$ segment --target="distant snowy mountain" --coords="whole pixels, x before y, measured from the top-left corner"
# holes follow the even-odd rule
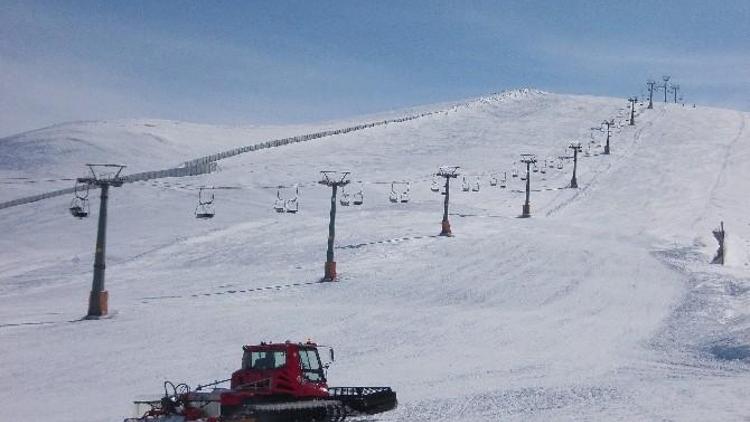
[[[76,221],[66,212],[70,197],[60,197],[0,210],[0,364],[5,417],[14,420],[111,421],[130,416],[132,398],[145,393],[158,394],[164,379],[196,384],[225,377],[240,365],[241,345],[265,340],[314,339],[337,348],[337,361],[329,371],[329,385],[390,385],[399,393],[399,408],[377,418],[382,421],[614,420],[738,420],[750,413],[745,400],[750,371],[750,224],[748,112],[657,103],[652,111],[638,104],[635,126],[627,125],[628,103],[622,99],[554,94],[529,89],[337,122],[289,127],[223,127],[154,120],[69,123],[0,139],[1,201],[69,186],[87,162],[122,162],[129,172],[163,169],[197,157],[260,142],[412,114],[427,114],[415,119],[223,158],[213,174],[127,184],[110,192],[107,281],[113,318],[100,321],[77,321],[85,312],[91,279],[98,199],[91,193],[92,218]],[[336,259],[341,276],[339,283],[317,284],[325,259],[330,190],[316,183],[321,169],[350,169],[349,193],[364,192],[363,206],[338,206]],[[439,238],[443,196],[430,190],[433,173],[443,164],[461,165],[461,176],[451,184],[451,223],[456,237]],[[536,153],[537,169],[531,173],[531,219],[519,219],[525,188],[519,153]],[[193,215],[200,186],[214,186],[216,217],[200,222]],[[723,220],[728,232],[727,266],[709,265],[717,246],[711,231]],[[300,187],[300,213],[276,214],[271,207],[277,195],[288,198],[296,185]],[[583,143],[577,170],[579,189],[568,188],[571,176],[570,140]],[[602,154],[605,134],[597,129],[604,120],[615,119],[609,156]],[[393,189],[410,189],[410,202],[394,204],[387,199]],[[462,191],[463,176],[468,184],[480,183],[479,192]],[[507,180],[507,187],[489,186],[490,177]]]
[[[80,169],[82,162],[125,162],[138,171],[176,165],[185,160],[247,142],[254,142],[285,133],[294,133],[295,128],[289,127],[276,128],[270,127],[231,127],[204,125],[173,121],[142,119],[134,120],[71,122],[0,139],[0,148],[3,152],[3,159],[0,163],[0,169],[30,173],[56,174]]]

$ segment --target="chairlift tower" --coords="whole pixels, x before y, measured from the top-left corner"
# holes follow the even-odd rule
[[[436,174],[439,177],[445,178],[444,190],[443,195],[445,196],[444,201],[444,210],[442,219],[440,236],[452,236],[452,233],[448,217],[449,209],[449,192],[450,180],[453,178],[457,178],[458,174],[459,166],[441,166]]]
[[[649,102],[648,109],[653,109],[653,96],[654,88],[656,84],[656,81],[648,79],[647,83],[646,83],[649,89]]]
[[[670,91],[674,93],[674,103],[677,104],[678,96],[678,92],[680,88],[679,84],[673,84],[671,85],[671,89]]]
[[[120,187],[123,183],[120,173],[127,166],[116,164],[86,164],[91,172],[91,177],[78,178],[77,182],[100,187],[100,205],[95,254],[92,288],[90,294],[88,311],[86,319],[98,319],[108,314],[108,293],[105,289],[106,229],[107,225],[107,209],[109,186]]]
[[[610,153],[610,146],[611,128],[614,124],[614,120],[612,119],[610,120],[605,120],[602,124],[602,125],[606,125],[606,141],[604,150],[603,154],[609,155]]]
[[[664,90],[664,103],[667,103],[667,93],[669,89],[669,83],[668,83],[671,78],[669,75],[665,75],[662,77],[663,83],[664,84],[659,87]]]
[[[329,186],[332,190],[330,212],[329,230],[326,261],[324,268],[324,277],[322,281],[336,281],[336,263],[334,259],[335,220],[336,214],[336,200],[338,187],[343,187],[350,183],[349,176],[350,172],[346,171],[341,172],[329,170],[320,171],[321,177],[319,184]]]
[[[531,216],[530,211],[530,181],[531,165],[536,163],[537,161],[534,154],[521,154],[521,162],[526,163],[526,183],[525,202],[522,209],[522,218],[527,218]]]
[[[635,105],[638,100],[638,98],[634,96],[633,97],[629,97],[628,100],[631,104],[630,117],[629,125],[635,125],[634,112],[635,114]]]
[[[574,164],[572,177],[570,185],[570,188],[578,188],[576,173],[577,173],[577,154],[581,151],[582,147],[580,142],[576,141],[572,141],[569,145],[568,149],[569,148],[573,150],[573,154]]]

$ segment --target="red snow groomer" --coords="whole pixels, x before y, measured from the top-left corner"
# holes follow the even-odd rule
[[[300,343],[265,343],[243,347],[244,352],[241,369],[235,371],[229,379],[199,386],[193,391],[185,384],[174,385],[170,382],[165,382],[165,396],[159,400],[136,401],[136,412],[140,417],[126,419],[125,422],[161,421],[166,422],[195,421],[218,422],[303,422],[342,421],[349,416],[370,415],[391,410],[397,406],[396,393],[389,387],[328,387],[325,372],[328,366],[322,364],[318,350],[318,345],[312,342]],[[229,388],[215,387],[227,381],[231,382]],[[331,363],[334,358],[333,349],[329,349]],[[205,391],[207,387],[212,387],[211,391]],[[143,405],[149,409],[144,413]]]

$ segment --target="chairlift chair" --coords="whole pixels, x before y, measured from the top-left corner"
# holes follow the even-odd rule
[[[285,211],[288,213],[295,214],[299,211],[299,187],[297,186],[295,190],[295,196],[289,199],[284,202]]]
[[[563,162],[562,158],[559,158],[558,161],[557,165],[557,169],[559,170],[563,169]]]
[[[342,189],[341,196],[339,201],[340,205],[345,206],[349,206],[350,204],[350,197],[349,193],[346,192],[345,187],[342,187]]]
[[[401,203],[408,203],[410,199],[410,182],[406,182],[406,186],[404,190],[401,193],[399,199]]]
[[[285,206],[286,212],[292,214],[296,214],[299,210],[299,202],[297,197],[294,197],[289,199],[285,201]]]
[[[494,173],[490,175],[489,182],[490,186],[497,186],[498,182],[498,180],[495,174]]]
[[[532,170],[534,173],[538,173],[539,171],[538,167],[537,167],[536,163],[534,163],[532,169]]]
[[[435,177],[433,177],[433,178],[430,189],[434,192],[439,192],[440,190],[440,186],[439,181],[437,176]]]
[[[471,188],[466,176],[463,176],[462,179],[462,191],[466,192],[470,191]]]
[[[77,218],[82,219],[88,217],[89,213],[89,209],[88,200],[75,197],[71,202],[69,209],[70,214]]]
[[[287,202],[282,199],[280,193],[281,189],[280,186],[277,190],[277,197],[275,201],[274,200],[273,209],[278,213],[284,213],[286,210],[286,203]]]
[[[195,210],[195,215],[197,219],[210,219],[214,217],[215,213],[213,204],[215,197],[213,191],[208,195],[203,193],[206,188],[200,187],[198,195],[198,204]]]
[[[475,179],[474,183],[471,188],[472,191],[474,192],[478,192],[480,189],[480,180],[478,176]]]
[[[513,163],[513,167],[511,173],[511,174],[513,178],[517,178],[518,176],[518,171],[516,166],[516,162]]]
[[[503,178],[500,182],[500,187],[502,188],[506,188],[507,184],[507,172],[504,172],[504,174]]]
[[[89,213],[89,205],[88,201],[89,191],[89,183],[76,182],[74,189],[74,197],[69,207],[69,212],[75,217],[80,219],[88,217]]]
[[[353,195],[353,202],[352,200],[353,205],[359,206],[363,204],[363,197],[364,199],[363,190],[361,189]]]
[[[215,212],[212,206],[207,204],[197,205],[195,213],[196,218],[201,219],[209,219],[214,218]]]
[[[545,158],[543,165],[539,171],[540,173],[545,174],[546,174],[547,168],[547,161]]]
[[[397,203],[399,200],[399,196],[397,192],[395,190],[395,182],[392,182],[391,186],[391,190],[389,196],[389,201],[392,203]]]

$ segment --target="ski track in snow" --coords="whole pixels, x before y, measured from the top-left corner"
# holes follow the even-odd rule
[[[632,154],[633,149],[637,147],[640,142],[642,132],[653,125],[654,120],[653,118],[644,124],[639,125],[633,134],[633,138],[623,149],[618,151],[614,145],[615,141],[611,141],[612,147],[612,151],[609,156],[599,155],[609,161],[599,166],[590,177],[588,181],[578,184],[583,185],[575,190],[572,196],[561,201],[546,211],[545,216],[549,217],[560,211],[578,199],[587,195],[590,189],[595,189],[599,178],[603,177],[615,166],[619,163],[627,160]],[[657,118],[664,115],[664,110],[661,109]]]
[[[716,199],[716,192],[723,181],[726,182],[726,173],[729,161],[732,153],[743,136],[745,130],[747,117],[744,113],[737,112],[738,117],[740,118],[740,122],[737,134],[726,147],[719,172],[716,177],[715,182],[712,187],[703,213],[696,221],[706,217],[709,211],[709,209],[714,203]]]

